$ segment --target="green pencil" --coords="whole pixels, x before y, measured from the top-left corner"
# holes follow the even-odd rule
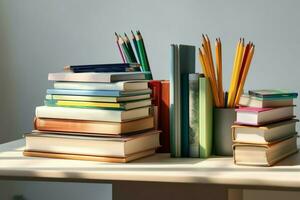
[[[119,39],[118,42],[120,46],[121,46],[123,51],[125,55],[126,61],[129,63],[133,63],[133,61],[131,57],[128,49],[122,37],[119,35]]]
[[[153,79],[149,63],[147,56],[147,55],[144,44],[143,39],[140,32],[138,31],[137,30],[137,34],[136,38],[137,44],[141,58],[141,63],[143,71],[149,72],[151,73],[147,76],[149,80],[152,80]]]
[[[130,55],[132,62],[133,62],[137,63],[137,59],[136,58],[132,47],[129,39],[126,33],[124,33],[125,37],[124,36],[124,41],[126,45]]]
[[[132,35],[132,39],[135,49],[135,51],[137,55],[140,65],[141,63],[141,59],[138,48],[136,38],[133,31],[131,30]]]

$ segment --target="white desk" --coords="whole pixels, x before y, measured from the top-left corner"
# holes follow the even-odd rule
[[[266,189],[300,190],[300,154],[296,154],[269,168],[261,167],[235,166],[231,158],[212,158],[203,160],[199,159],[179,159],[169,158],[169,154],[160,154],[126,164],[104,163],[85,161],[24,157],[22,153],[24,145],[24,140],[19,140],[0,145],[0,178],[2,179],[60,181],[95,182],[113,183],[113,187],[115,186],[116,193],[115,197],[119,199],[122,192],[128,193],[128,188],[125,190],[124,186],[134,188],[140,190],[143,184],[149,192],[151,187],[157,187],[166,189],[166,185],[174,185],[175,190],[170,190],[175,192],[179,188],[184,185],[189,185],[189,188],[200,188],[199,183],[203,187],[209,187],[202,192],[216,191],[220,190],[219,194],[230,188],[237,189],[247,188]],[[232,200],[235,194],[238,200],[240,195],[240,190],[234,190],[231,196]]]

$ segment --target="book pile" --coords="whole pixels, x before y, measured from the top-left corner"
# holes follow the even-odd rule
[[[293,99],[297,97],[297,93],[280,90],[251,90],[248,95],[243,95],[239,102],[240,108],[236,109],[237,115],[236,123],[232,128],[233,140],[234,160],[236,164],[247,165],[256,165],[269,166],[274,164],[280,160],[298,151],[297,148],[297,142],[296,123],[298,120],[294,118],[294,110]]]
[[[148,86],[148,82],[145,78],[146,73],[138,72],[138,64],[124,64],[90,65],[65,67],[65,72],[59,73],[50,73],[47,80],[54,81],[54,89],[48,89],[44,105],[36,108],[36,113],[34,122],[35,130],[25,136],[26,141],[25,156],[31,156],[61,158],[88,160],[111,162],[126,162],[150,155],[154,154],[159,145],[159,131],[154,130],[154,120],[150,110],[152,105],[150,97],[151,91]]]

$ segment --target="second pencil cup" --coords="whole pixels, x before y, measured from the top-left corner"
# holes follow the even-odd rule
[[[234,108],[214,108],[213,119],[213,139],[214,137],[213,144],[214,153],[215,155],[224,156],[231,156],[233,155],[232,144],[232,131],[231,127],[236,119],[236,113]]]

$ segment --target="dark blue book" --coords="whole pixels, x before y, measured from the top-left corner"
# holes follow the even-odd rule
[[[128,91],[110,90],[81,90],[63,89],[48,89],[47,92],[47,94],[52,95],[67,95],[86,96],[109,96],[113,97],[130,96],[140,95],[145,94],[149,94],[151,93],[151,89],[142,90],[132,91]]]
[[[137,63],[116,63],[112,64],[100,64],[82,65],[77,65],[65,66],[64,69],[66,71],[71,71],[75,73],[90,72],[125,72],[140,71],[140,65]]]

